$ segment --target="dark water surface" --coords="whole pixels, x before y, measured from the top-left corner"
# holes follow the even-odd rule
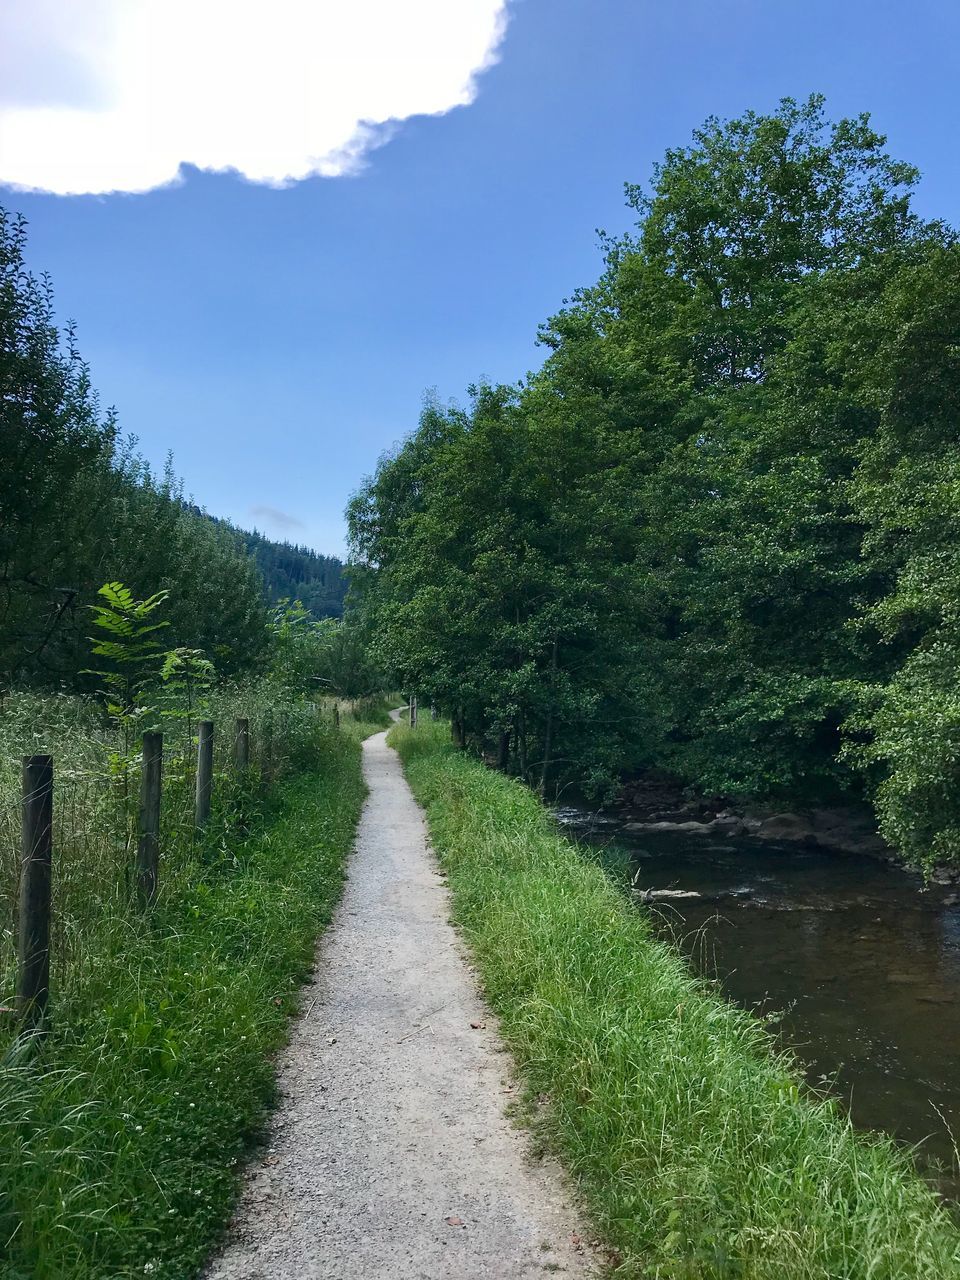
[[[918,877],[863,856],[841,856],[771,842],[667,833],[624,833],[618,826],[575,810],[562,810],[558,817],[571,834],[597,848],[607,870],[640,888],[696,890],[705,898],[657,902],[652,909],[660,929],[683,947],[700,972],[719,979],[728,997],[761,1014],[781,1013],[778,1032],[806,1066],[809,1082],[842,1097],[858,1127],[882,1130],[918,1148],[918,1161],[948,1195],[960,1196],[952,1133],[960,1133],[960,907],[945,901],[950,891],[934,886],[925,891]]]

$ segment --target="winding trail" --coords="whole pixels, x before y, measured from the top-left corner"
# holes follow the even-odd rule
[[[450,922],[448,895],[428,847],[423,816],[403,776],[399,760],[380,733],[363,743],[364,774],[369,789],[343,900],[318,954],[316,975],[279,1066],[280,1103],[268,1148],[251,1170],[225,1250],[207,1271],[208,1280],[502,1280],[562,1273],[573,1278],[598,1274],[593,1261],[578,1242],[578,1215],[555,1167],[530,1160],[527,1138],[504,1115],[510,1067]]]

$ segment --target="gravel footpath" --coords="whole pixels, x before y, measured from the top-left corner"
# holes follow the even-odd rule
[[[251,1169],[225,1250],[206,1272],[209,1280],[503,1280],[561,1272],[573,1278],[599,1274],[594,1260],[579,1242],[578,1214],[556,1168],[530,1159],[526,1137],[505,1118],[510,1066],[449,921],[449,897],[427,844],[423,816],[404,779],[398,758],[380,733],[364,742],[364,773],[369,788],[343,901],[318,955],[317,975],[279,1064],[280,1103],[268,1146]]]

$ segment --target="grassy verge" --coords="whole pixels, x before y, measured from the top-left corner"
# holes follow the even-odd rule
[[[547,1104],[535,1109],[538,1130],[571,1170],[602,1234],[620,1255],[619,1276],[684,1280],[904,1280],[960,1277],[960,1231],[893,1144],[854,1133],[834,1103],[811,1097],[792,1061],[775,1053],[760,1022],[717,997],[671,949],[654,938],[641,913],[568,841],[558,836],[532,793],[449,747],[447,727],[425,723],[414,732],[400,726],[391,732],[415,794],[426,809],[434,845],[449,877],[457,919],[474,951],[485,987],[531,1099],[546,1095]]]
[[[146,1275],[182,1280],[196,1272],[230,1214],[243,1153],[273,1097],[272,1053],[283,1041],[300,985],[311,965],[314,940],[332,915],[363,797],[358,741],[379,726],[347,717],[339,734],[327,730],[316,738],[310,772],[275,788],[244,839],[234,835],[212,860],[207,850],[176,882],[146,925],[118,915],[99,940],[96,970],[71,992],[39,1053],[9,1045],[0,1065],[0,1273],[8,1280],[103,1280]]]

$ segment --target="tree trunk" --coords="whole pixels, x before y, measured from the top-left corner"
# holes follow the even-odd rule
[[[544,742],[544,752],[540,777],[538,787],[539,796],[544,797],[548,774],[552,741],[554,711],[551,705],[547,719]]]
[[[452,720],[451,729],[452,735],[455,745],[460,749],[464,749],[466,744],[466,735],[464,719],[464,710],[461,705],[457,710]]]
[[[551,702],[547,718],[544,741],[544,752],[538,790],[541,798],[545,793],[551,757],[554,716],[554,708],[558,654],[558,640],[555,636],[552,646],[550,674],[551,696]]]
[[[518,718],[516,731],[518,758],[521,778],[526,782],[527,780],[527,762],[526,739],[524,717],[522,712]]]

